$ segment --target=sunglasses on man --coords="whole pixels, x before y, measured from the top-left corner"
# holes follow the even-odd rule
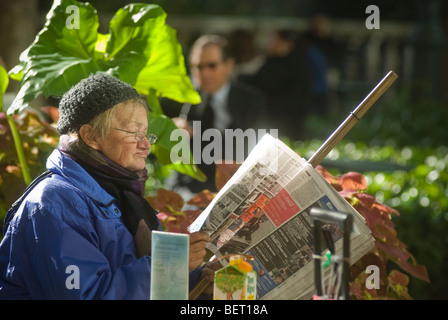
[[[196,65],[192,65],[191,68],[194,69],[198,69],[200,71],[204,69],[209,69],[213,70],[217,68],[217,66],[221,63],[219,62],[211,62],[209,63],[204,63]]]

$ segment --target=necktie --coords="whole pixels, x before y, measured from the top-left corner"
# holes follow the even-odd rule
[[[215,127],[214,126],[214,113],[213,109],[211,105],[212,95],[209,95],[206,100],[205,102],[205,106],[204,111],[202,117],[202,121],[201,125],[203,131],[204,130]]]

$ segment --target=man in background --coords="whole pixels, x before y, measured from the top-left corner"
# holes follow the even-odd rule
[[[307,59],[307,51],[298,42],[298,35],[296,31],[292,29],[278,29],[272,34],[266,48],[266,58],[264,64],[253,74],[239,76],[239,80],[249,84],[263,91],[267,99],[267,112],[271,125],[279,129],[279,136],[283,137],[285,136],[291,139],[298,140],[303,138],[306,117],[311,96],[312,75],[310,66],[311,64]]]
[[[224,37],[217,35],[203,35],[194,42],[191,48],[189,58],[189,66],[194,87],[200,93],[202,101],[199,105],[184,104],[182,107],[174,105],[172,101],[160,101],[165,114],[173,118],[179,128],[187,129],[192,134],[202,134],[206,129],[213,128],[219,130],[223,136],[222,153],[224,157],[224,129],[231,129],[267,129],[265,117],[266,107],[266,101],[262,92],[252,86],[232,80],[234,61],[229,52],[228,42]],[[206,189],[216,192],[215,179],[215,164],[208,165],[201,163],[197,166],[207,175],[207,182],[203,183],[195,180],[188,176],[177,176],[172,187],[176,192],[176,187],[183,186],[188,188],[193,194]],[[200,121],[201,128],[199,132],[193,132],[192,121]],[[201,147],[208,144],[203,142]]]

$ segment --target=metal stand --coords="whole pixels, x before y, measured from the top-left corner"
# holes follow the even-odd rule
[[[330,267],[337,269],[342,267],[342,272],[339,273],[340,279],[336,279],[341,285],[335,287],[335,291],[330,294],[338,299],[348,300],[350,295],[349,285],[350,273],[350,265],[349,261],[350,257],[350,236],[353,226],[353,217],[351,214],[327,210],[320,208],[312,208],[310,212],[311,224],[313,228],[314,244],[314,271],[316,295],[321,299],[329,299],[328,295],[324,295],[322,287],[322,261],[326,257],[321,255],[324,249],[322,246],[324,238],[331,253],[327,257]],[[335,255],[335,250],[331,239],[331,235],[325,236],[323,228],[328,223],[333,224],[337,224],[343,233],[343,256]]]

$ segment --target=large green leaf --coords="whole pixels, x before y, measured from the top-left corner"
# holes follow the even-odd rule
[[[7,73],[4,67],[0,65],[0,112],[3,112],[3,96],[6,91],[7,88],[9,83],[9,78]]]
[[[171,156],[171,151],[180,142],[175,139],[171,140],[171,134],[174,130],[178,129],[173,120],[162,113],[160,105],[154,91],[150,91],[148,97],[148,102],[152,110],[148,116],[149,124],[149,131],[157,135],[159,138],[156,144],[152,146],[152,151],[160,163],[170,169],[173,169],[181,173],[189,175],[200,181],[206,181],[206,177],[193,162],[193,156],[190,151],[190,155],[182,155],[184,160],[175,160],[173,163]],[[187,147],[189,151],[189,144],[187,141]]]
[[[140,93],[145,94],[152,100],[161,96],[181,102],[186,102],[195,104],[200,102],[200,97],[187,75],[181,47],[177,40],[175,30],[165,24],[166,14],[160,6],[141,3],[130,4],[117,11],[109,25],[110,34],[98,34],[98,16],[96,10],[91,4],[70,0],[55,0],[47,16],[46,23],[33,42],[20,56],[20,64],[10,71],[10,77],[21,82],[19,92],[8,111],[8,115],[20,112],[28,106],[30,102],[41,94],[47,97],[51,95],[61,96],[72,86],[92,73],[101,72],[109,73],[134,86]],[[159,141],[156,154],[166,160],[166,155],[174,144],[169,139],[171,131],[176,128],[171,120],[164,116],[159,104],[150,104],[153,109],[151,113],[152,129],[158,131]],[[201,174],[194,165],[175,164],[175,168],[202,180]],[[69,24],[71,20],[79,18],[79,22],[73,29]],[[76,6],[75,14],[68,6]]]
[[[102,69],[101,63],[97,63],[95,56],[95,46],[97,41],[98,17],[95,9],[88,3],[84,3],[72,0],[55,0],[46,18],[46,23],[33,42],[20,56],[20,65],[10,70],[11,78],[21,80],[21,87],[11,106],[8,110],[8,114],[20,112],[34,99],[40,94],[47,96],[53,95],[60,96],[73,85],[89,75]],[[79,14],[79,28],[67,28],[66,23],[71,14],[65,12],[69,5],[77,6]]]
[[[106,49],[106,56],[125,61],[131,61],[137,57],[127,58],[131,55],[140,54],[147,58],[144,65],[139,68],[137,72],[131,74],[137,78],[131,82],[138,91],[147,95],[150,90],[154,90],[158,96],[164,96],[180,102],[187,102],[195,104],[200,103],[200,96],[194,89],[190,80],[186,73],[184,58],[181,47],[177,40],[176,30],[165,24],[166,14],[158,5],[148,5],[139,3],[128,5],[117,11],[110,23],[110,37]],[[130,72],[126,65],[120,64],[117,70],[121,77]],[[128,36],[132,34],[132,39]]]
[[[156,91],[157,95],[166,97],[182,102],[198,103],[200,99],[186,73],[183,54],[174,29],[165,24],[166,14],[160,6],[139,3],[128,5],[117,11],[110,23],[110,35],[98,34],[98,18],[96,10],[92,5],[72,0],[56,0],[48,13],[46,23],[32,44],[20,55],[20,64],[10,71],[11,78],[22,81],[21,87],[17,96],[7,113],[11,114],[20,111],[28,106],[40,93],[47,97],[51,95],[60,96],[73,85],[90,74],[100,71],[110,73],[131,84],[142,94],[147,94],[151,89]],[[79,14],[79,27],[69,28],[67,24],[73,13],[67,10],[67,6],[77,6]]]

